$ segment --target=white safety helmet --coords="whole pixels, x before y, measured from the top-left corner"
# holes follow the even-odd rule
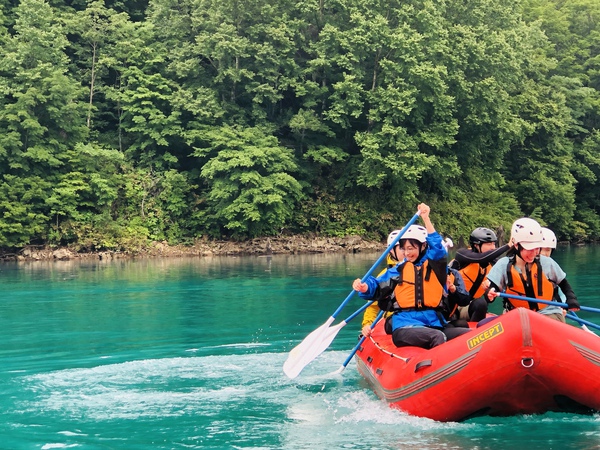
[[[542,227],[536,220],[529,218],[520,218],[514,222],[511,228],[511,238],[515,244],[520,244],[524,249],[529,250],[544,247],[542,231]]]
[[[557,245],[557,241],[556,236],[554,232],[548,228],[544,227],[540,228],[542,229],[543,243],[542,248],[547,248],[556,249]]]
[[[388,236],[387,241],[387,245],[389,246],[394,240],[397,237],[401,230],[393,230]]]
[[[402,236],[401,240],[413,239],[418,241],[421,243],[425,243],[428,234],[426,229],[422,226],[418,225],[411,225],[407,230],[405,234]]]

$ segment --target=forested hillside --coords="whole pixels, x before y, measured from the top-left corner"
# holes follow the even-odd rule
[[[476,226],[508,228],[515,218],[528,214],[550,227],[564,240],[590,240],[600,237],[600,13],[598,0],[300,0],[149,0],[120,1],[0,0],[0,248],[15,248],[31,244],[67,245],[80,250],[135,249],[155,240],[184,244],[200,237],[242,240],[256,237],[308,233],[330,236],[357,234],[376,239],[405,224],[421,201],[431,205],[434,225],[447,236],[464,237]]]

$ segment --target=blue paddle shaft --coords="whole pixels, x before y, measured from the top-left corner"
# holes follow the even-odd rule
[[[344,320],[345,323],[347,323],[366,310],[370,305],[374,303],[374,299],[366,303]]]
[[[596,329],[600,330],[600,326],[594,323],[580,318],[576,315],[574,313],[568,312],[570,313],[567,313],[566,317],[583,325],[586,325]]]
[[[362,281],[364,282],[383,261],[384,261],[388,254],[394,247],[405,233],[410,226],[416,222],[420,215],[420,212],[417,212],[401,230],[391,243],[390,243],[386,249],[365,275],[363,276]],[[352,290],[346,298],[340,305],[332,315],[331,317],[336,318],[337,316],[350,300],[352,298],[356,291]],[[355,318],[354,314],[351,318]]]
[[[561,307],[562,308],[568,309],[568,305],[564,303],[544,300],[522,296],[517,295],[509,294],[503,292],[498,294],[498,296],[508,298],[513,298],[526,301],[535,302],[548,305]],[[580,310],[591,312],[600,313],[600,309],[584,306],[580,306]]]
[[[367,338],[363,335],[356,345],[343,363],[341,367],[346,367],[354,356],[358,350],[365,340]],[[371,325],[371,329],[375,328],[374,327],[381,318],[383,316],[384,312],[385,311],[381,310],[374,321]]]

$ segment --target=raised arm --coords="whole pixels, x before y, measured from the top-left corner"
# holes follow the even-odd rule
[[[428,234],[434,233],[435,229],[431,221],[429,216],[430,212],[430,207],[424,203],[422,203],[418,205],[418,211],[420,212],[420,216],[423,221],[424,224]]]
[[[455,256],[455,260],[459,263],[461,268],[469,264],[474,263],[478,263],[484,265],[494,261],[497,259],[509,250],[510,246],[507,244],[501,247],[481,253],[468,249],[458,249]]]

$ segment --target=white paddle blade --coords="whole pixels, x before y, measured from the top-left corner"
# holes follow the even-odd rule
[[[581,325],[582,329],[583,329],[587,332],[593,334],[597,336],[596,333],[591,330],[584,324]]]
[[[338,375],[342,373],[345,369],[346,367],[345,365],[341,365],[337,370],[331,373],[331,375]]]
[[[287,359],[283,366],[284,373],[291,379],[297,377],[304,368],[324,351],[327,349],[339,331],[347,324],[344,320],[339,324],[332,327],[328,327],[335,319],[331,316],[326,323],[308,335],[301,343],[291,350]]]

